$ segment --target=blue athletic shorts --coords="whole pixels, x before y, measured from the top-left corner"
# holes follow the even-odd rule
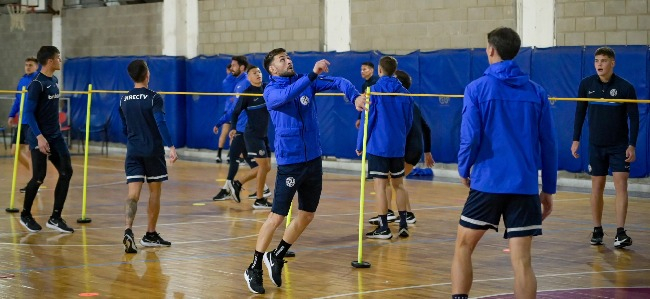
[[[471,189],[461,215],[460,225],[467,228],[481,230],[493,229],[498,231],[499,222],[502,215],[506,228],[504,235],[506,239],[514,237],[535,236],[542,234],[542,217],[541,204],[539,195],[511,194],[499,194],[483,192]]]
[[[322,190],[322,177],[323,173],[321,156],[308,162],[283,165],[278,166],[272,209],[273,213],[285,216],[287,215],[296,191],[298,194],[298,209],[307,212],[315,212],[318,206]]]
[[[611,167],[612,172],[630,172],[630,162],[625,162],[626,156],[626,150],[629,145],[603,146],[599,146],[591,144],[589,146],[589,174],[593,176],[608,176],[609,168]]]
[[[146,183],[156,182],[160,182],[168,180],[168,174],[167,172],[165,156],[163,155],[148,157],[131,156],[127,154],[125,161],[125,168],[127,183],[136,182],[144,182],[146,178]]]
[[[389,174],[393,178],[398,178],[404,176],[404,158],[391,158],[376,156],[371,154],[367,154],[368,163],[369,177],[374,178],[378,178],[387,179]]]

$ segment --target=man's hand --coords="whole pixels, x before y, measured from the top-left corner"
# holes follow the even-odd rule
[[[357,129],[359,129],[360,125],[360,119],[357,119],[355,123],[356,130]]]
[[[7,122],[8,126],[8,127],[12,127],[13,126],[12,122],[13,118],[11,117],[9,117]]]
[[[371,103],[368,101],[367,100],[365,95],[363,94],[362,94],[356,98],[355,101],[354,100],[356,110],[362,112],[360,111],[368,110],[365,105]]]
[[[313,72],[320,75],[321,73],[330,71],[329,70],[330,61],[329,63],[326,59],[321,59],[323,60],[320,60],[314,65]]]
[[[630,145],[627,149],[626,152],[626,158],[628,158],[624,161],[630,163],[635,161],[636,159],[635,151],[635,147]]]
[[[468,188],[470,188],[470,179],[468,178],[462,178],[461,176],[460,181],[461,183]]]
[[[362,154],[362,151],[358,150],[355,150],[355,151],[358,157],[359,156]]]
[[[169,157],[171,165],[172,164],[178,159],[178,154],[177,156],[176,150],[174,146],[173,146],[169,148],[170,150]]]
[[[549,194],[542,192],[540,194],[540,199],[542,207],[542,220],[546,219],[551,213],[553,209],[553,194]]]
[[[41,134],[37,136],[38,148],[40,152],[46,155],[49,155],[50,153],[50,149],[48,141],[45,138],[42,134]]]
[[[434,159],[433,158],[431,153],[429,151],[428,153],[424,153],[425,162],[425,166],[429,168],[433,167],[435,163]]]
[[[580,157],[577,151],[578,151],[580,142],[578,141],[573,141],[571,148],[571,151],[574,158],[576,158],[576,159]]]
[[[229,134],[230,139],[232,140],[236,134],[237,133],[236,129],[234,129],[230,131]]]
[[[218,135],[219,131],[219,127],[218,126],[214,126],[213,129],[213,133],[216,135]]]

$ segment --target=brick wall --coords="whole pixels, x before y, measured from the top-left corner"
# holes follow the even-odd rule
[[[223,53],[228,54],[238,54],[267,52],[274,48],[282,47],[290,51],[318,51],[322,49],[323,39],[323,4],[318,0],[204,0],[199,2],[199,54],[210,55]]]
[[[647,45],[650,40],[650,2],[646,0],[556,0],[555,8],[556,12],[556,40],[558,46],[593,45]]]
[[[2,67],[0,67],[0,90],[15,90],[17,84],[20,78],[24,73],[24,61],[27,56],[35,56],[41,46],[46,45],[50,45],[52,41],[51,26],[52,23],[50,15],[42,14],[27,14],[25,17],[25,23],[26,31],[16,30],[10,33],[10,21],[7,14],[0,15],[0,61],[2,61]],[[7,117],[12,101],[2,99],[0,102],[0,120],[5,126]],[[14,96],[14,94],[0,94],[1,97]]]
[[[100,56],[133,55],[162,55],[162,3],[144,4],[65,10],[62,18],[64,55],[67,57]]]
[[[351,48],[356,51],[377,50],[387,53],[401,53],[410,52],[418,49],[425,50],[432,50],[446,48],[460,48],[485,47],[487,30],[502,26],[516,28],[516,0],[416,0],[404,1],[382,0],[351,0]]]

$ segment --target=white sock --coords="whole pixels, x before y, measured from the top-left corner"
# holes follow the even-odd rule
[[[229,184],[233,183],[232,182],[231,180],[226,180],[226,181],[223,187],[221,188],[224,189],[228,189]]]
[[[264,185],[265,190],[268,189],[270,188],[268,187],[267,184]]]

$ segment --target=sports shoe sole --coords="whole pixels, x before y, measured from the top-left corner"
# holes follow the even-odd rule
[[[408,229],[400,229],[399,232],[399,237],[404,238],[406,238],[410,236]]]
[[[258,206],[253,204],[252,207],[255,209],[261,210],[270,209],[273,207],[271,206]]]
[[[123,240],[123,243],[125,247],[125,252],[128,253],[137,253],[137,248],[134,241],[132,237],[126,234]]]
[[[370,239],[379,239],[386,240],[391,239],[393,235],[392,236],[392,233],[388,235],[367,235],[366,237]]]
[[[266,267],[268,271],[270,280],[276,287],[280,287],[282,283],[281,281],[278,283],[274,280],[272,271],[272,267],[270,262],[270,258],[271,254],[272,253],[268,252],[264,254],[263,259],[264,264]]]
[[[172,245],[165,245],[157,243],[153,243],[144,241],[141,239],[140,238],[140,243],[142,246],[149,247],[169,247]]]
[[[46,223],[46,227],[50,228],[51,229],[58,231],[62,233],[73,233],[74,231],[75,230],[70,231],[62,229],[55,225],[50,224],[49,221]]]
[[[603,242],[602,241],[596,242],[598,241],[590,241],[590,244],[593,245],[603,245]]]
[[[33,230],[28,227],[26,223],[25,224],[22,220],[18,221],[30,232],[35,233],[35,232],[39,232],[41,230]]]
[[[229,188],[231,198],[236,202],[239,203],[241,202],[241,194],[240,192],[239,197],[236,196],[235,188],[232,184],[232,183],[228,185],[228,190]],[[239,191],[241,192],[241,190]]]
[[[626,247],[632,245],[632,240],[629,238],[626,239],[622,241],[615,241],[614,243],[614,247],[618,249]],[[630,242],[627,242],[628,241]]]
[[[266,292],[258,292],[252,289],[249,283],[250,280],[248,275],[245,269],[244,277],[246,281],[248,289],[253,293],[258,294],[263,294]]]

